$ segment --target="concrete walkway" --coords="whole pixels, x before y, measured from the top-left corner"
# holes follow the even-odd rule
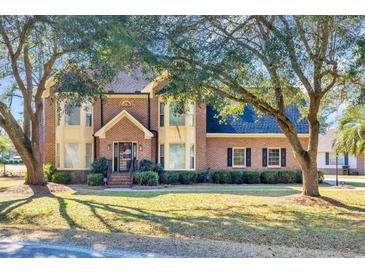
[[[339,182],[350,183],[363,183],[365,188],[365,178],[339,178],[338,180]],[[336,184],[336,180],[335,178],[331,178],[325,177],[324,182],[330,184],[330,185],[334,185]]]
[[[118,250],[106,251],[94,249],[87,246],[72,245],[71,243],[66,244],[62,243],[52,243],[40,241],[15,241],[4,238],[0,238],[0,258],[154,258],[169,257],[160,254],[152,253],[134,252],[122,250]]]

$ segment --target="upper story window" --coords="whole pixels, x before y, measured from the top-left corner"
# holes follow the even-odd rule
[[[76,125],[80,125],[80,106],[71,106],[73,107],[66,108],[65,115],[65,125],[71,126]]]
[[[85,126],[88,127],[92,127],[92,106],[90,103],[86,105],[84,110],[85,112]]]
[[[160,127],[164,127],[165,117],[165,105],[164,103],[160,103],[160,118],[159,116]]]
[[[177,107],[177,106],[172,104],[169,108],[169,125],[172,126],[185,126],[185,117],[184,113],[180,113]]]
[[[194,125],[194,104],[190,104],[189,106],[188,115],[188,125],[191,127],[195,126]]]

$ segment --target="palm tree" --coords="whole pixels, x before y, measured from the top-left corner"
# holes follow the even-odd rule
[[[340,117],[338,130],[336,131],[334,144],[337,152],[351,153],[355,155],[359,155],[365,152],[365,107],[349,107],[345,112],[345,113],[341,119]]]

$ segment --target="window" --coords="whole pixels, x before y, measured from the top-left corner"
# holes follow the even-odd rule
[[[194,169],[195,167],[195,163],[194,144],[191,144],[190,147],[190,156],[189,154],[190,158],[190,169]]]
[[[80,145],[78,144],[65,144],[64,147],[64,168],[80,168]]]
[[[246,155],[245,150],[245,148],[233,148],[233,167],[244,167],[246,163],[245,162]]]
[[[329,165],[336,165],[336,154],[330,152],[329,155]],[[344,165],[344,156],[341,152],[341,154],[338,154],[338,165],[340,166]]]
[[[185,145],[183,144],[170,144],[169,149],[169,168],[172,169],[185,169]]]
[[[92,144],[90,143],[86,143],[85,152],[85,168],[91,168],[92,156]]]
[[[165,117],[165,112],[164,107],[165,109],[165,105],[164,103],[160,103],[160,127],[164,127]]]
[[[184,126],[185,124],[185,117],[184,113],[180,113],[179,110],[176,105],[170,105],[169,114],[170,119],[169,120],[169,125],[172,126]]]
[[[192,105],[189,105],[188,118],[188,125],[191,127],[195,126],[194,125],[194,104],[190,104]]]
[[[60,168],[60,145],[58,142],[56,145],[56,168]]]
[[[269,148],[268,151],[268,166],[280,166],[280,149],[276,148]]]
[[[57,111],[57,126],[60,126],[61,122],[61,112],[59,111]]]
[[[73,106],[71,107],[66,107],[65,112],[65,125],[80,125],[80,107],[78,106]]]
[[[165,148],[164,144],[161,144],[160,147],[160,163],[163,168],[164,168],[165,164],[164,166],[165,159],[164,152]]]
[[[84,112],[85,110],[85,126],[88,127],[92,127],[92,106],[91,104],[87,104],[85,107]]]

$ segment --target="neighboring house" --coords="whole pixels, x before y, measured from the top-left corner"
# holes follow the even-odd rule
[[[335,150],[333,146],[335,138],[335,129],[329,129],[326,133],[319,136],[319,143],[318,150],[317,163],[318,169],[322,171],[326,174],[336,174],[336,154]],[[337,155],[338,159],[338,173],[343,175],[343,169],[348,167],[350,169],[350,173],[355,174],[364,174],[364,156],[357,156],[350,154],[345,154],[341,153]]]
[[[160,164],[167,170],[239,169],[257,170],[270,169],[295,169],[299,167],[289,143],[273,118],[268,116],[258,117],[252,107],[246,107],[245,113],[237,120],[229,119],[227,124],[221,124],[215,116],[216,112],[209,106],[190,103],[185,114],[179,114],[174,107],[173,102],[164,102],[157,92],[167,83],[157,79],[148,82],[138,73],[132,77],[124,73],[120,73],[105,96],[97,99],[93,105],[76,108],[64,115],[56,115],[56,103],[50,86],[44,94],[45,105],[44,114],[43,151],[44,163],[54,163],[58,169],[70,171],[75,176],[80,174],[80,181],[84,179],[93,160],[102,156],[108,158],[113,173],[128,171],[134,162],[147,159]],[[304,145],[308,142],[308,125],[306,120],[302,120],[296,106],[287,107],[287,112],[294,123]]]

